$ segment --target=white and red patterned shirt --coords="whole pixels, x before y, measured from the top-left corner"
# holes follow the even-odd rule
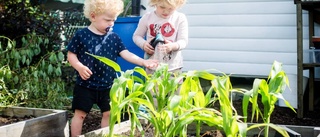
[[[155,12],[156,11],[152,11],[147,13],[142,16],[136,29],[133,35],[133,39],[134,43],[142,49],[143,49],[143,45],[146,41],[150,42],[156,35],[157,33],[161,33],[164,39],[177,43],[179,45],[179,49],[177,51],[173,51],[169,54],[167,59],[165,63],[168,64],[169,71],[180,69],[183,67],[183,57],[181,51],[181,50],[185,48],[188,42],[188,22],[186,17],[185,14],[175,11],[170,17],[165,19],[157,16]],[[153,56],[150,56],[151,59],[158,59]],[[149,58],[149,56],[145,53],[145,58]],[[154,56],[155,54],[156,55],[158,51],[156,49]]]

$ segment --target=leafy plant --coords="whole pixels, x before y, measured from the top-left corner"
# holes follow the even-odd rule
[[[282,94],[285,90],[288,85],[289,87],[289,83],[288,78],[285,72],[282,68],[282,64],[279,62],[275,61],[271,69],[269,76],[267,80],[263,79],[255,79],[253,85],[253,89],[250,91],[246,92],[243,101],[244,104],[243,107],[244,116],[247,117],[247,109],[249,101],[252,103],[252,116],[251,121],[255,120],[254,119],[254,116],[259,117],[259,115],[261,116],[264,122],[264,123],[269,124],[272,112],[274,111],[275,105],[277,103],[278,99],[282,99],[289,108],[295,112],[296,112],[289,102],[285,100]],[[259,96],[263,105],[263,112],[259,109],[259,105],[258,102]],[[264,132],[264,136],[268,136],[269,130],[269,126],[270,125],[266,125],[266,128]],[[244,121],[247,121],[246,117]]]
[[[4,36],[0,36],[0,53],[0,66],[2,66],[1,71],[2,75],[0,75],[2,87],[0,91],[3,93],[0,101],[2,106],[9,106],[14,105],[43,108],[58,108],[62,109],[68,101],[66,98],[64,88],[64,83],[61,79],[61,68],[64,57],[63,53],[60,51],[42,52],[41,48],[45,48],[49,46],[49,40],[42,36],[36,35],[34,32],[21,38],[22,44],[17,47],[16,42]],[[39,54],[43,54],[43,56],[39,58]]]
[[[139,120],[139,116],[147,120],[152,128],[154,128],[155,136],[161,136],[165,137],[180,136],[185,137],[187,134],[187,126],[195,121],[197,126],[196,135],[200,137],[200,126],[204,124],[223,131],[227,137],[244,137],[249,130],[260,127],[273,128],[284,136],[289,136],[287,132],[282,128],[270,123],[269,119],[273,109],[272,108],[278,97],[282,99],[280,95],[284,90],[287,80],[286,76],[280,65],[277,61],[273,65],[269,83],[258,82],[253,85],[253,90],[249,91],[242,89],[233,89],[228,75],[222,73],[220,77],[206,71],[189,71],[178,75],[168,72],[167,65],[160,65],[153,75],[147,75],[145,71],[139,67],[122,72],[119,66],[114,62],[106,58],[97,56],[90,54],[92,56],[114,68],[120,75],[115,81],[110,92],[111,104],[110,128],[109,136],[113,136],[113,129],[115,124],[119,122],[124,112],[130,114],[131,130],[131,136],[133,136],[137,128],[143,135],[143,130]],[[230,96],[231,92],[236,92],[245,94],[243,108],[247,109],[249,101],[254,105],[253,110],[260,112],[256,102],[257,95],[264,96],[261,101],[270,109],[264,109],[266,115],[260,115],[264,118],[264,123],[258,123],[248,127],[246,122],[246,116],[240,116],[234,108]],[[204,94],[199,81],[200,78],[210,80],[212,85],[208,92]],[[213,103],[218,102],[220,106],[219,111],[208,106]],[[146,114],[139,111],[139,105],[145,106],[148,113]],[[142,75],[144,80],[133,75],[133,71]],[[265,87],[272,89],[270,93],[273,96],[268,96]],[[158,102],[156,105],[154,99]],[[289,103],[286,104],[292,108]]]
[[[6,66],[4,69],[11,72],[11,79],[3,79],[6,88],[4,96],[8,98],[1,98],[4,99],[8,99],[1,105],[19,105],[31,107],[54,108],[58,108],[62,109],[66,105],[70,104],[69,100],[66,100],[65,90],[72,90],[69,85],[75,81],[72,81],[73,71],[69,74],[66,74],[65,70],[71,70],[66,68],[71,67],[64,63],[65,59],[63,55],[67,53],[63,51],[64,41],[61,37],[70,25],[70,19],[65,19],[61,11],[48,11],[41,6],[44,1],[42,0],[11,0],[0,3],[0,15],[1,19],[0,26],[1,26],[0,33],[0,66]],[[63,78],[61,74],[65,74]],[[44,103],[37,103],[40,101]]]
[[[236,137],[239,133],[240,131],[241,135],[243,135],[245,131],[244,130],[246,129],[245,124],[241,124],[241,126],[239,121],[238,123],[239,117],[236,110],[235,111],[232,104],[232,100],[229,98],[232,90],[232,86],[230,81],[229,76],[225,75],[224,76],[218,77],[215,79],[211,81],[212,85],[212,86],[216,92],[220,106],[220,110],[222,114],[223,121],[222,124],[223,130],[227,136],[228,137]],[[240,127],[245,126],[242,128]]]
[[[0,106],[4,106],[17,105],[23,104],[24,103],[20,101],[25,99],[24,98],[27,96],[27,93],[22,91],[18,91],[18,93],[16,89],[9,89],[6,84],[12,78],[12,74],[9,66],[2,66],[0,69],[0,102]]]
[[[187,125],[195,121],[203,122],[210,125],[220,125],[222,118],[220,112],[213,109],[204,108],[211,103],[211,95],[212,91],[208,92],[205,97],[201,89],[200,91],[201,86],[190,86],[188,83],[197,84],[198,78],[193,79],[193,77],[205,74],[200,72],[190,73],[181,87],[179,95],[175,93],[180,85],[180,81],[185,77],[181,76],[176,78],[172,78],[166,65],[159,67],[154,75],[150,76],[147,75],[142,68],[137,67],[132,71],[127,71],[121,74],[119,78],[114,81],[114,84],[110,92],[111,102],[111,111],[110,130],[109,134],[111,137],[113,125],[120,120],[121,112],[120,110],[126,110],[131,116],[132,130],[132,137],[135,131],[134,128],[137,127],[142,132],[142,127],[139,121],[139,115],[149,122],[155,130],[155,136],[171,137],[177,135],[187,135]],[[139,73],[147,79],[145,83],[137,83],[136,81],[132,80],[134,71]],[[146,106],[148,113],[141,113],[138,108],[141,105]],[[129,96],[125,96],[127,91]],[[200,124],[198,128],[200,132]],[[187,87],[193,87],[191,89]]]
[[[58,15],[60,13],[53,13],[55,12],[50,13],[50,11],[46,11],[43,7],[32,2],[32,0],[12,0],[8,1],[3,1],[0,5],[0,15],[1,19],[0,26],[1,27],[0,31],[0,35],[8,37],[10,39],[15,39],[18,48],[22,42],[20,41],[21,37],[30,33],[36,33],[37,35],[41,35],[46,37],[50,39],[50,46],[47,47],[47,49],[40,49],[43,50],[48,50],[48,51],[60,49],[60,45],[62,41],[60,36],[63,32],[63,29],[68,26],[62,21]]]

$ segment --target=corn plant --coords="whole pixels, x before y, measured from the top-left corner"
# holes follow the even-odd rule
[[[212,90],[208,92],[206,96],[204,95],[199,82],[199,76],[208,79],[214,79],[213,75],[206,72],[202,72],[198,71],[186,73],[181,75],[175,76],[168,72],[168,67],[165,65],[158,67],[156,72],[152,75],[147,75],[143,69],[139,67],[134,68],[134,70],[129,70],[125,72],[122,72],[119,66],[114,62],[106,58],[89,54],[90,55],[111,66],[120,74],[116,80],[115,78],[114,83],[110,91],[111,105],[110,129],[109,136],[113,136],[113,130],[115,122],[120,122],[121,116],[124,110],[131,113],[129,113],[131,124],[131,136],[133,136],[136,126],[139,131],[143,133],[141,124],[138,118],[138,116],[142,117],[148,121],[155,130],[155,136],[171,137],[179,134],[186,137],[187,131],[187,125],[196,120],[199,121],[205,121],[210,125],[215,125],[220,122],[211,122],[214,120],[221,121],[221,114],[217,111],[208,111],[205,107],[212,102],[211,95],[212,97]],[[138,108],[141,105],[145,106],[148,113],[141,113]],[[132,74],[136,72],[140,74],[146,79],[143,81]],[[200,131],[200,126],[198,123],[198,131]],[[175,92],[179,89],[179,94]],[[180,82],[185,79],[183,83]],[[203,115],[202,118],[199,116]]]
[[[181,89],[180,94],[185,98],[192,97],[192,101],[187,104],[185,102],[187,101],[183,100],[182,99],[181,106],[185,109],[190,109],[191,111],[194,109],[204,109],[204,110],[209,106],[207,105],[211,104],[216,101],[216,99],[212,97],[213,93],[213,89],[212,88],[204,94],[203,90],[200,84],[200,79],[198,78],[202,78],[210,81],[216,78],[216,76],[206,71],[190,71],[184,74],[185,79],[182,85],[181,84]],[[198,137],[200,136],[201,126],[204,122],[205,123],[209,125],[212,125],[212,122],[209,121],[204,118],[203,119],[199,117],[198,119],[195,119],[196,127],[196,136]],[[215,110],[214,111],[215,113],[209,113],[209,115],[211,114],[211,118],[217,117],[221,116],[220,112]],[[189,94],[194,94],[193,96],[189,96]],[[215,122],[216,125],[218,125],[219,122]],[[218,121],[222,121],[219,117],[220,120],[215,119]],[[181,114],[185,113],[187,112],[181,112]],[[201,116],[204,117],[204,116],[205,115]]]
[[[115,124],[120,122],[121,116],[124,112],[129,113],[131,125],[131,135],[133,137],[137,128],[143,134],[142,124],[139,122],[140,117],[144,118],[154,130],[156,136],[168,137],[177,136],[185,137],[187,134],[187,126],[192,123],[196,123],[196,136],[200,137],[200,127],[204,124],[223,131],[227,137],[245,137],[247,132],[253,128],[264,127],[271,127],[284,136],[288,136],[288,133],[282,128],[270,123],[270,116],[273,110],[277,98],[284,99],[281,94],[285,87],[283,82],[288,82],[284,74],[283,69],[279,68],[279,64],[275,62],[269,77],[269,83],[258,82],[263,80],[255,79],[254,89],[249,91],[244,89],[233,89],[228,75],[216,76],[208,71],[188,71],[176,76],[169,72],[166,65],[160,65],[153,75],[148,75],[140,66],[122,73],[119,65],[109,59],[89,54],[112,67],[120,74],[115,80],[110,92],[111,103],[110,128],[109,137],[113,136],[113,129]],[[253,114],[258,113],[263,117],[264,123],[258,124],[248,127],[247,122],[247,109],[250,101],[254,109]],[[243,104],[244,116],[239,115],[233,106],[230,94],[233,92],[238,92],[244,94]],[[200,78],[211,81],[211,87],[205,95],[200,84]],[[270,110],[266,113],[262,114],[258,107],[257,102],[258,95],[263,96],[262,101],[265,106],[263,111]],[[208,106],[215,103],[219,101],[220,107],[219,111]],[[143,113],[138,110],[141,105],[145,107],[148,113]],[[144,79],[132,75],[134,72],[139,73]],[[271,93],[267,92],[266,85],[275,92]],[[272,94],[269,98],[267,93]],[[288,102],[285,103],[292,108]]]
[[[143,71],[138,67],[135,68],[136,72],[140,72],[141,75],[145,76],[146,80],[144,83],[139,83],[135,82],[132,78],[133,71],[127,71],[119,76],[115,81],[110,93],[111,99],[111,122],[115,122],[120,120],[121,112],[119,110],[127,109],[129,113],[131,121],[131,127],[134,129],[131,129],[131,136],[133,136],[135,131],[134,128],[137,127],[139,131],[143,133],[140,121],[139,122],[138,116],[140,116],[147,120],[152,126],[155,130],[155,136],[171,137],[177,134],[186,134],[186,125],[192,122],[194,120],[186,118],[186,114],[182,117],[177,117],[184,113],[179,109],[181,109],[179,104],[185,101],[181,101],[183,97],[176,95],[171,91],[176,91],[180,80],[170,79],[171,75],[167,70],[167,66],[157,68],[159,69],[155,75],[149,76]],[[142,113],[137,109],[141,105],[145,106],[148,113]],[[187,102],[193,98],[188,97],[185,102]],[[110,131],[112,131],[112,124],[110,124]],[[110,132],[108,136],[112,136],[112,132]],[[126,92],[128,92],[128,96],[125,96]],[[155,97],[156,102],[157,103],[153,102]],[[190,115],[195,114],[190,112]]]
[[[243,102],[244,103],[243,108],[244,116],[247,116],[247,109],[249,101],[252,103],[252,115],[251,122],[254,118],[255,115],[257,120],[258,119],[260,114],[262,118],[266,128],[264,131],[264,136],[268,136],[269,130],[269,126],[275,127],[270,123],[270,118],[273,111],[274,111],[275,105],[277,103],[278,99],[282,99],[289,108],[295,112],[296,112],[289,102],[285,100],[282,94],[285,90],[288,85],[289,88],[289,83],[288,78],[285,72],[282,68],[282,64],[279,62],[275,61],[272,66],[270,73],[267,79],[268,80],[262,79],[255,79],[254,81],[252,90],[246,93],[244,97]],[[261,96],[261,101],[263,105],[263,112],[259,109],[258,100],[259,96]],[[255,125],[256,127],[259,125]],[[245,121],[247,121],[246,118]],[[277,131],[280,132],[282,131]]]
[[[231,96],[229,95],[232,88],[232,86],[229,77],[225,75],[226,76],[219,77],[213,80],[212,81],[212,85],[217,94],[220,106],[220,109],[223,116],[223,127],[224,131],[227,136],[228,137],[236,137],[239,131],[238,122],[237,120],[239,119],[238,116],[237,111],[233,108],[232,103],[232,102],[229,97]],[[244,129],[246,128],[241,128]]]

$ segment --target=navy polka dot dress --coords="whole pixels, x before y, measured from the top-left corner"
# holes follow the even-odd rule
[[[67,47],[67,50],[76,54],[80,62],[91,70],[93,74],[88,80],[82,80],[78,72],[77,75],[77,79],[76,84],[92,89],[111,88],[111,87],[116,76],[114,69],[105,64],[89,55],[84,52],[87,52],[96,55],[105,57],[112,60],[116,62],[120,52],[126,49],[121,39],[116,33],[110,32],[104,35],[97,35],[92,32],[87,28],[83,28],[85,29],[78,30]]]

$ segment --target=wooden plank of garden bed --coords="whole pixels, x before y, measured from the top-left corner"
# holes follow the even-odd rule
[[[69,136],[69,126],[67,120],[67,111],[59,110],[41,109],[33,108],[29,108],[11,107],[13,108],[9,108],[3,109],[1,110],[0,114],[10,116],[19,116],[32,115],[36,117],[34,118],[23,121],[6,125],[0,127],[0,136],[11,137],[33,137],[56,136]]]

